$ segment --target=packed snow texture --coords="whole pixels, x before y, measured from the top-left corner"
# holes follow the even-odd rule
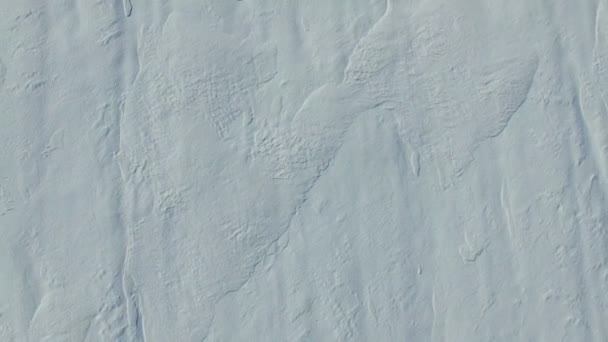
[[[608,0],[0,0],[0,341],[159,341],[608,341]]]

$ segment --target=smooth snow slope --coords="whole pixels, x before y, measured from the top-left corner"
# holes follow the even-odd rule
[[[608,0],[32,0],[0,0],[0,341],[469,341],[608,341]]]

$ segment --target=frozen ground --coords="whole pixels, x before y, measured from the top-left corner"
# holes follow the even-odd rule
[[[0,0],[0,341],[197,341],[608,341],[608,0]]]

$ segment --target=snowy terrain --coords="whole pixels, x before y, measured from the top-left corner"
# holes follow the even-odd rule
[[[608,0],[0,0],[0,342],[103,341],[133,342],[246,341],[608,341]]]

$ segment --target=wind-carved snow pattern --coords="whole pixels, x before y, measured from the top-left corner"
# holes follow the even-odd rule
[[[354,0],[349,2],[252,0],[178,0],[0,1],[0,91],[0,234],[0,341],[365,341],[606,340],[608,277],[605,201],[607,168],[606,101],[606,1]]]
[[[299,179],[318,176],[321,171],[327,168],[331,160],[343,142],[343,138],[354,121],[357,117],[376,106],[361,92],[357,92],[355,88],[342,85],[328,84],[315,91],[290,121],[281,123],[276,121],[267,123],[256,132],[254,158],[261,158],[260,162],[268,169],[273,178],[287,180],[295,178]]]
[[[389,12],[359,44],[355,50],[346,71],[345,83],[365,88],[373,97],[387,104],[383,106],[393,113],[401,136],[416,149],[427,155],[431,155],[443,175],[444,186],[449,186],[454,177],[461,175],[472,160],[477,146],[485,140],[498,136],[505,128],[512,117],[526,99],[538,65],[535,54],[513,55],[512,46],[505,43],[505,53],[498,59],[493,57],[500,52],[486,50],[481,36],[478,40],[464,39],[468,33],[463,27],[457,31],[458,17],[438,9],[429,12],[423,11],[409,20],[404,20],[394,12]],[[480,64],[470,63],[471,55],[479,60]]]
[[[167,54],[160,53],[156,44],[144,45],[139,53],[142,60],[159,58],[167,63],[159,66],[144,65],[127,98],[122,124],[127,127],[137,127],[136,131],[123,132],[121,165],[128,187],[134,186],[134,198],[139,198],[133,214],[144,221],[140,237],[132,238],[140,257],[132,256],[132,263],[155,258],[159,266],[168,263],[176,270],[176,277],[201,277],[200,271],[206,270],[202,282],[189,284],[188,292],[200,300],[194,301],[181,290],[172,286],[163,290],[182,305],[208,307],[204,316],[193,315],[175,324],[192,324],[199,321],[200,328],[192,332],[192,336],[203,337],[212,318],[209,314],[217,301],[227,294],[236,290],[246,282],[270,246],[277,243],[289,227],[292,218],[307,199],[307,194],[337,153],[350,126],[358,116],[376,106],[370,99],[355,88],[338,84],[327,84],[312,94],[288,122],[258,120],[250,158],[221,159],[221,155],[239,153],[240,131],[254,120],[250,98],[255,89],[272,78],[272,66],[256,65],[257,49],[218,32],[202,43],[196,32],[214,29],[203,24],[194,29],[181,25],[186,14],[170,14],[160,34]],[[195,260],[193,255],[180,253],[197,250],[196,245],[214,245],[213,249],[205,251],[205,259]],[[194,180],[179,176],[186,170],[200,170],[208,176]],[[247,182],[224,181],[239,179],[243,169],[249,169]],[[262,198],[285,198],[280,206]],[[210,213],[203,221],[197,218],[200,212]],[[134,279],[153,276],[135,272]],[[224,147],[211,150],[204,147],[218,144]],[[206,198],[209,189],[215,189],[213,198]],[[178,243],[180,250],[171,251],[171,245]],[[175,225],[182,227],[178,231],[167,228]],[[155,250],[157,255],[142,258]],[[150,37],[160,33],[146,32]],[[145,305],[156,305],[144,299]],[[248,186],[252,181],[257,185],[253,188]],[[202,228],[206,233],[196,234]]]
[[[158,56],[167,62],[167,74],[172,83],[176,88],[176,96],[189,111],[197,111],[208,119],[220,137],[225,138],[229,133],[231,125],[237,120],[244,121],[251,119],[252,111],[250,102],[251,90],[256,84],[256,77],[251,47],[222,32],[201,36],[199,32],[214,31],[213,27],[203,22],[195,27],[183,24],[194,21],[188,19],[187,14],[178,14],[174,13],[169,16],[163,28],[161,42],[167,47],[163,50],[166,55]],[[260,81],[268,81],[266,77]]]

